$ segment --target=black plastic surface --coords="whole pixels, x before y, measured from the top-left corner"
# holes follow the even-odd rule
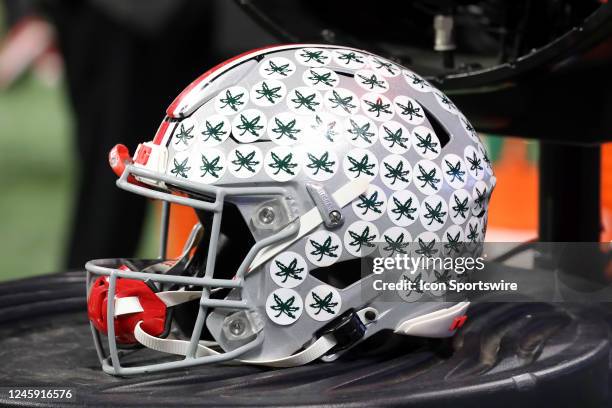
[[[531,47],[523,56],[498,65],[486,66],[490,59],[482,57],[485,68],[475,68],[468,64],[445,72],[432,67],[431,43],[423,43],[422,37],[427,38],[427,30],[423,29],[420,36],[408,34],[419,27],[405,21],[413,10],[394,2],[382,2],[376,6],[364,1],[355,2],[354,7],[331,5],[324,0],[290,2],[279,0],[238,0],[239,4],[264,27],[283,41],[313,43],[324,42],[358,47],[392,58],[422,75],[448,94],[479,132],[575,144],[596,144],[612,140],[612,116],[608,114],[612,105],[612,78],[609,74],[612,68],[612,3],[602,1],[597,9],[562,35],[549,37],[543,44]],[[387,14],[383,27],[375,32],[360,25],[371,8]],[[542,24],[543,19],[536,19],[535,24],[524,29],[537,38],[540,31],[546,32],[547,24]],[[487,35],[487,30],[473,33],[470,44],[477,43]],[[432,20],[426,19],[424,24],[427,28]],[[341,26],[339,22],[349,23]]]
[[[600,406],[606,397],[608,388],[608,327],[598,318],[595,310],[577,306],[537,304],[482,304],[472,307],[469,321],[452,342],[415,340],[404,337],[395,337],[384,345],[373,342],[354,353],[352,359],[288,369],[276,370],[245,366],[210,366],[170,373],[131,378],[116,378],[103,374],[99,368],[86,320],[83,273],[68,273],[0,284],[0,383],[3,387],[20,386],[75,387],[78,405],[97,406],[316,406],[334,404],[338,406],[526,406]],[[24,405],[24,401],[10,401],[4,391],[0,405]]]
[[[237,0],[238,4],[256,21],[283,42],[324,43],[341,44],[365,49],[396,60],[424,75],[430,76],[446,90],[482,90],[507,86],[519,77],[536,70],[546,71],[563,61],[563,65],[576,64],[576,54],[588,50],[610,35],[612,28],[610,24],[612,9],[606,2],[584,2],[583,7],[570,7],[573,23],[567,25],[567,31],[557,32],[552,24],[546,25],[541,24],[540,16],[533,16],[535,23],[524,28],[524,35],[530,38],[523,53],[503,64],[492,56],[502,50],[491,51],[485,44],[493,28],[472,26],[460,17],[455,24],[459,26],[459,35],[467,29],[476,31],[459,43],[457,52],[465,58],[470,54],[481,66],[466,63],[447,70],[441,66],[442,58],[432,58],[433,38],[432,19],[438,6],[426,11],[420,5],[383,1],[373,7],[368,1],[345,0],[330,4],[323,0],[305,0],[290,2],[279,0]],[[359,22],[369,10],[371,26],[365,29]],[[484,8],[483,13],[493,13],[488,19],[495,18],[493,10]],[[550,18],[550,9],[543,7],[542,12]],[[507,16],[516,21],[520,16]],[[471,3],[454,0],[455,3]]]

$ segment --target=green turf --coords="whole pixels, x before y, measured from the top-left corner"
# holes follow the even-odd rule
[[[65,240],[71,212],[73,187],[75,176],[76,161],[72,139],[71,118],[63,87],[49,87],[41,84],[34,77],[28,76],[7,92],[0,92],[0,184],[3,188],[0,203],[0,281],[62,270],[62,257],[65,251]],[[156,255],[157,235],[157,221],[149,216],[145,228],[147,239],[143,240],[139,254],[143,256],[152,256]]]
[[[69,210],[69,193],[72,189],[74,160],[71,153],[69,117],[61,88],[48,88],[31,77],[26,77],[10,90],[0,93],[0,185],[4,186],[0,202],[0,279],[4,280],[54,271],[59,268]]]
[[[61,270],[67,231],[70,219],[76,162],[72,133],[72,120],[63,86],[51,87],[42,84],[29,74],[7,91],[0,92],[0,185],[2,189],[0,196],[0,281],[42,274]],[[143,256],[154,256],[156,252],[156,220],[149,216],[145,228],[147,239],[143,240],[139,253]],[[3,10],[0,2],[0,36],[5,32]]]
[[[8,91],[0,92],[0,184],[2,188],[0,203],[0,281],[46,273],[57,270],[60,264],[69,210],[69,194],[73,181],[71,174],[74,162],[71,154],[69,117],[61,88],[48,88],[29,76],[25,76]],[[0,33],[5,33],[3,10],[0,6]]]

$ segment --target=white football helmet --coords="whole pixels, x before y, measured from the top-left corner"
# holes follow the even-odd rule
[[[132,158],[120,144],[110,152],[111,165],[119,175],[118,187],[144,196],[194,208],[200,220],[186,244],[183,256],[175,260],[98,259],[88,263],[88,310],[96,346],[104,371],[121,376],[230,360],[279,367],[302,365],[317,359],[329,361],[378,332],[435,337],[451,336],[464,321],[468,303],[462,299],[445,299],[435,292],[398,290],[392,293],[374,289],[373,280],[398,281],[403,272],[372,273],[372,259],[408,254],[430,256],[439,242],[441,252],[453,257],[463,253],[456,244],[467,241],[472,252],[480,247],[486,230],[488,201],[495,181],[486,152],[473,127],[444,94],[412,71],[366,51],[327,45],[282,45],[247,52],[213,68],[189,85],[172,103],[154,139],[140,145]],[[150,365],[132,363],[117,349],[140,345],[158,352]],[[440,271],[419,271],[420,279],[438,279]],[[108,336],[108,348],[103,346],[102,336]]]

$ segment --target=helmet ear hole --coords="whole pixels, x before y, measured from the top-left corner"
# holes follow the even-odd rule
[[[241,213],[235,205],[225,201],[221,221],[220,234],[217,248],[214,278],[221,279],[232,279],[244,259],[255,242],[251,232]],[[214,213],[197,210],[196,213],[204,229],[204,235],[201,241],[198,250],[204,254],[200,273],[203,276],[208,254],[208,247],[210,242],[213,217]]]
[[[232,279],[243,260],[255,242],[248,226],[239,210],[233,203],[224,202],[215,266],[214,279]],[[204,276],[208,254],[214,213],[196,210],[198,218],[204,229],[204,234],[201,240],[194,258],[198,257],[196,262],[192,261],[189,266],[190,271],[186,271],[188,276]],[[192,332],[199,309],[199,301],[197,299],[174,307],[174,320],[179,328],[184,334],[188,335]],[[211,298],[224,298],[230,290],[221,290],[211,294]],[[205,325],[202,331],[202,339],[212,339]]]

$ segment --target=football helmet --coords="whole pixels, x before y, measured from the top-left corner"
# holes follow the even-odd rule
[[[441,298],[439,292],[399,289],[393,292],[374,289],[373,281],[384,276],[394,283],[393,270],[373,274],[373,258],[405,254],[432,255],[434,243],[453,258],[461,253],[455,244],[468,241],[472,252],[481,247],[486,229],[488,203],[495,181],[486,152],[474,129],[449,98],[413,71],[365,51],[328,45],[281,45],[250,51],[214,67],[189,85],[171,104],[153,140],[140,144],[132,158],[121,144],[112,149],[109,158],[121,188],[146,197],[192,207],[200,218],[178,259],[147,260],[121,259],[94,260],[87,263],[88,316],[103,371],[122,376],[231,360],[276,367],[298,366],[319,359],[331,361],[378,332],[435,337],[451,336],[462,323],[469,303],[462,298]],[[157,351],[146,366],[124,350],[143,347]],[[434,280],[434,273],[423,270],[417,275],[423,280]]]

